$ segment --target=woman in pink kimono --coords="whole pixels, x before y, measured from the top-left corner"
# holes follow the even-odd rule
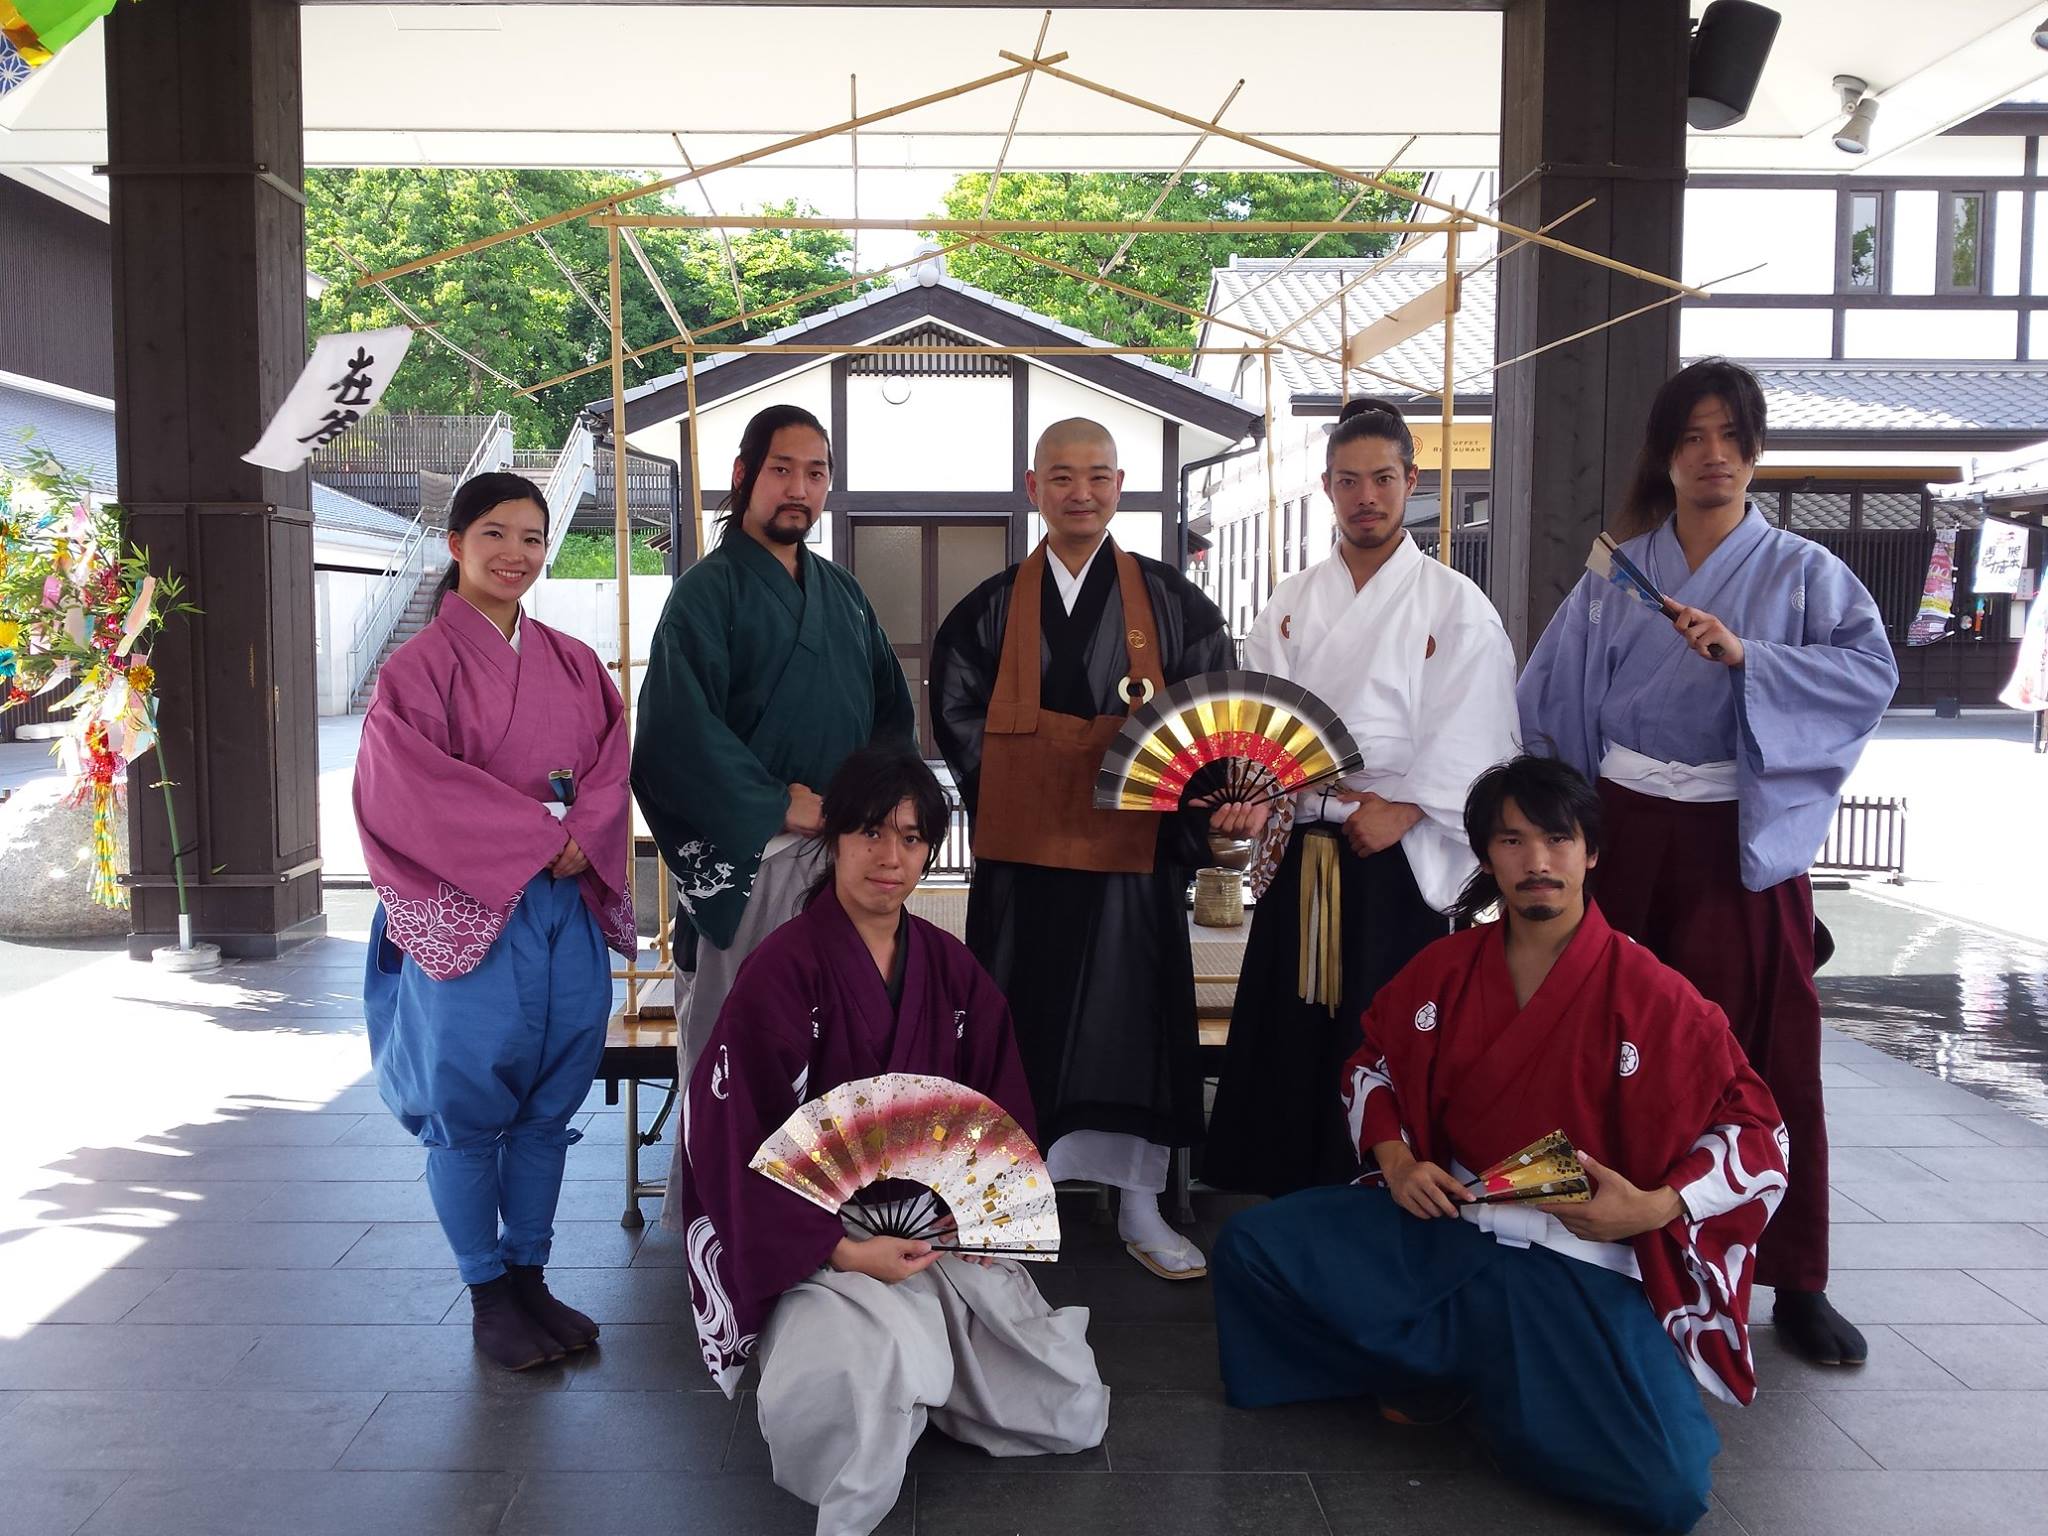
[[[573,1117],[586,1097],[601,1057],[612,995],[608,947],[629,956],[637,943],[630,891],[625,886],[629,811],[628,748],[619,691],[590,647],[524,616],[519,603],[545,566],[547,513],[540,490],[518,475],[492,472],[467,481],[455,494],[449,517],[451,562],[430,625],[385,662],[362,733],[353,796],[365,856],[381,902],[373,923],[364,995],[372,1059],[383,1100],[428,1150],[427,1186],[473,1303],[473,1338],[484,1356],[520,1370],[590,1345],[599,1327],[549,1294],[544,1276]]]

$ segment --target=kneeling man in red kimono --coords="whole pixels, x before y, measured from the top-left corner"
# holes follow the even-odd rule
[[[1460,906],[1468,918],[1498,903],[1501,917],[1433,943],[1378,993],[1364,1019],[1365,1046],[1347,1063],[1342,1096],[1368,1175],[1355,1185],[1304,1191],[1240,1215],[1223,1232],[1212,1263],[1223,1377],[1237,1407],[1372,1395],[1391,1419],[1441,1420],[1464,1409],[1505,1470],[1551,1491],[1604,1506],[1649,1528],[1688,1531],[1707,1507],[1710,1463],[1720,1446],[1697,1389],[1743,1404],[1756,1393],[1747,1329],[1752,1252],[1786,1185],[1788,1145],[1777,1108],[1714,1005],[1644,948],[1611,930],[1583,889],[1599,851],[1601,801],[1581,776],[1557,760],[1523,756],[1481,775],[1467,798],[1465,831],[1481,866]],[[1470,1177],[1558,1128],[1570,1137],[1595,1187],[1580,1204],[1473,1204]]]

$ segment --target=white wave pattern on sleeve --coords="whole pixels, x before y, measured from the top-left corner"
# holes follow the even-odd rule
[[[686,1257],[691,1279],[693,1315],[706,1367],[728,1399],[732,1398],[756,1342],[756,1335],[739,1336],[736,1316],[717,1269],[723,1255],[722,1244],[708,1216],[698,1216],[686,1233]]]
[[[1741,1402],[1705,1354],[1707,1343],[1717,1338],[1729,1353],[1748,1358],[1749,1344],[1732,1309],[1746,1269],[1754,1255],[1750,1245],[1730,1244],[1716,1264],[1699,1242],[1703,1225],[1751,1200],[1761,1200],[1768,1216],[1774,1213],[1786,1190],[1786,1174],[1774,1168],[1751,1173],[1742,1163],[1738,1143],[1743,1128],[1729,1123],[1713,1127],[1696,1142],[1694,1150],[1707,1148],[1713,1160],[1707,1172],[1679,1191],[1692,1218],[1687,1224],[1683,1256],[1689,1285],[1680,1305],[1661,1318],[1663,1329],[1680,1351],[1696,1381],[1718,1399],[1735,1405]],[[1772,1134],[1782,1149],[1788,1141],[1781,1125]]]
[[[1350,1136],[1355,1147],[1363,1134],[1363,1123],[1366,1105],[1372,1093],[1378,1091],[1393,1092],[1386,1060],[1383,1055],[1370,1067],[1362,1065],[1354,1069],[1342,1092]]]
[[[517,893],[501,918],[469,894],[441,881],[435,898],[404,899],[390,886],[379,885],[376,890],[385,910],[387,937],[433,980],[447,980],[473,970],[482,961],[524,893]]]

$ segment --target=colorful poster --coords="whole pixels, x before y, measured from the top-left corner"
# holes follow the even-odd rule
[[[1987,518],[1979,530],[1973,585],[1973,589],[1978,595],[2016,594],[2026,565],[2029,530],[2021,525]]]
[[[1952,624],[1955,583],[1955,550],[1957,531],[1951,528],[1939,530],[1936,534],[1919,609],[1909,629],[1907,643],[1912,646],[1926,645],[1944,637]]]
[[[2001,703],[2018,710],[2039,711],[2048,710],[2048,596],[2034,598],[2030,607],[2013,677],[1999,697]],[[2048,588],[2048,580],[2037,585]]]
[[[398,326],[376,331],[331,334],[318,338],[311,358],[257,445],[242,456],[247,462],[286,473],[299,467],[319,448],[345,432],[373,408],[405,356],[413,337],[410,327]]]

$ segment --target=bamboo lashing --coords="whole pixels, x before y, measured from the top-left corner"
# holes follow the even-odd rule
[[[1540,244],[1566,255],[1694,297],[1708,297],[1705,292],[1674,279],[1544,235],[1295,151],[1260,137],[1215,125],[1210,131],[1239,143],[1348,182],[1382,190],[1457,220],[1465,220]],[[1189,114],[1125,92],[1056,67],[1052,62],[1028,60],[1005,50],[999,56],[1021,66],[1031,68],[1091,92],[1143,109],[1198,129],[1208,125]]]
[[[787,151],[968,94],[1022,76],[1041,65],[1061,62],[1068,56],[1061,52],[1041,61],[1027,61],[967,83],[887,107],[829,127],[793,136],[676,176],[657,180],[606,198],[597,199],[495,234],[473,240],[366,277],[363,282],[387,281],[575,219],[586,218],[612,206],[631,202]]]

